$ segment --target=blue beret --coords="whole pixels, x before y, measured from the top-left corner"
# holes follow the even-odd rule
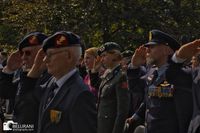
[[[172,37],[168,34],[158,30],[151,30],[149,33],[149,39],[148,43],[145,44],[145,46],[155,45],[164,44],[168,46],[175,51],[179,49],[180,48],[180,44]]]
[[[51,36],[46,39],[43,43],[43,48],[44,52],[48,51],[46,50],[50,48],[55,48],[66,47],[77,46],[81,47],[80,37],[77,35],[71,32],[67,31],[61,31],[57,32]]]
[[[114,42],[107,42],[101,46],[98,50],[98,55],[101,55],[103,52],[113,50],[117,50],[121,51],[121,49],[120,45]]]
[[[18,45],[18,49],[21,50],[26,47],[37,46],[37,45],[41,45],[43,42],[47,37],[45,34],[38,32],[32,32],[30,33],[24,37],[20,43]]]

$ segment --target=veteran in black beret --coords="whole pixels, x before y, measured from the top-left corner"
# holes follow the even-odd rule
[[[168,34],[163,32],[159,30],[153,30],[149,32],[149,39],[148,43],[137,48],[134,54],[132,59],[131,64],[132,71],[129,71],[130,77],[132,74],[132,78],[134,78],[133,83],[134,86],[143,86],[139,83],[143,83],[144,88],[140,88],[145,90],[145,100],[141,105],[139,109],[132,117],[129,122],[133,122],[141,118],[145,118],[145,129],[147,133],[187,133],[189,122],[191,118],[192,110],[192,102],[191,87],[192,79],[191,75],[189,75],[187,70],[182,65],[175,63],[177,59],[174,53],[180,46],[178,42]],[[143,71],[142,66],[146,63],[149,67],[145,75],[142,75]]]
[[[9,99],[11,104],[11,101],[14,101],[14,107],[9,106],[11,112],[13,112],[13,116],[12,120],[17,123],[20,124],[29,124],[34,126],[34,128],[29,130],[31,130],[31,132],[36,132],[38,116],[38,109],[39,105],[35,100],[34,95],[33,97],[34,91],[35,90],[29,90],[29,87],[33,84],[29,84],[29,86],[23,86],[27,83],[25,79],[27,75],[27,73],[33,65],[35,57],[43,42],[47,37],[46,35],[40,32],[32,32],[25,36],[18,45],[18,50],[14,52],[8,57],[7,64],[0,73],[0,97],[2,98]]]
[[[33,32],[29,34],[24,37],[18,45],[18,49],[21,50],[26,47],[31,47],[39,45],[41,45],[43,42],[47,37],[45,34],[38,32]]]
[[[101,46],[98,51],[98,55],[100,55],[104,52],[106,51],[113,50],[113,49],[121,51],[121,46],[118,44],[114,42],[107,42]]]
[[[121,70],[120,62],[122,58],[120,45],[114,42],[107,42],[99,48],[99,52],[98,52],[101,57],[101,62],[106,68],[106,70],[103,76],[102,75],[102,80],[99,89],[99,97],[97,107],[98,105],[98,125],[97,132],[100,133],[123,133],[124,125],[125,125],[125,121],[127,117],[129,108],[129,94],[126,77],[125,73]]]
[[[45,52],[44,63],[46,64],[48,73],[53,76],[42,86],[42,90],[46,90],[45,91],[41,100],[39,111],[38,133],[53,133],[57,132],[62,133],[96,133],[97,126],[96,121],[96,113],[95,98],[93,94],[89,90],[88,86],[85,85],[76,67],[77,63],[78,63],[81,56],[81,50],[80,37],[73,32],[63,31],[59,31],[54,34],[46,39],[43,44],[43,51]]]

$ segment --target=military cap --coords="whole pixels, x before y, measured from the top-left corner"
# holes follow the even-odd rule
[[[113,50],[117,50],[121,51],[121,49],[120,45],[114,42],[107,42],[101,46],[98,50],[98,55],[101,55],[103,52]]]
[[[122,52],[122,56],[123,58],[132,56],[133,55],[133,51],[129,50],[125,50],[127,51]]]
[[[61,31],[57,32],[51,36],[46,39],[43,43],[43,48],[44,52],[48,51],[46,50],[50,48],[55,48],[66,47],[77,46],[81,47],[80,38],[79,36],[71,32],[67,31]]]
[[[48,37],[44,34],[39,32],[32,32],[30,33],[23,38],[22,40],[18,45],[18,49],[21,50],[26,47],[30,47],[40,45],[42,45],[43,41]]]
[[[175,51],[179,49],[180,45],[175,39],[168,34],[158,30],[151,30],[149,33],[149,39],[148,43],[145,44],[145,46],[155,45],[164,44],[168,46]]]

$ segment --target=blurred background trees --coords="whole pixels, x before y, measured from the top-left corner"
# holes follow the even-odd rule
[[[98,46],[107,41],[114,41],[120,44],[125,49],[129,49],[133,50],[137,46],[147,42],[149,29],[159,29],[170,34],[177,39],[180,43],[190,41],[200,37],[200,0],[80,0],[7,0],[0,0],[0,45],[7,45],[16,47],[20,39],[29,32],[36,31],[40,31],[50,35],[55,32],[61,30],[65,30],[72,31],[81,36],[82,40],[86,47]]]

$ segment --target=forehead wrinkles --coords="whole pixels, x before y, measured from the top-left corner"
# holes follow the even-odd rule
[[[64,48],[51,48],[47,49],[46,53],[47,51],[47,53],[52,52],[54,52],[67,50],[69,49],[66,47]]]
[[[30,47],[26,47],[22,49],[22,51],[31,50],[29,51],[36,50],[38,48],[42,47],[40,46],[34,46]]]

